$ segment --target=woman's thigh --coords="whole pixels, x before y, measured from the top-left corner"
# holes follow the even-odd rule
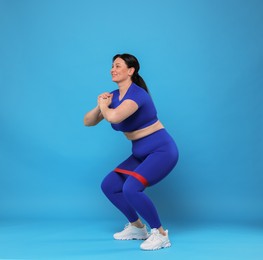
[[[177,162],[178,158],[178,154],[177,150],[172,147],[167,146],[167,148],[163,147],[160,149],[155,151],[147,156],[144,161],[143,161],[133,170],[143,176],[148,181],[149,185],[149,186],[153,185],[157,183],[167,176],[172,170],[175,166]]]

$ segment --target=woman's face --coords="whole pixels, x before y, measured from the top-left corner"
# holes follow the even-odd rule
[[[128,68],[124,60],[120,58],[116,58],[113,63],[112,66],[111,73],[112,77],[112,81],[118,83],[125,81],[131,78],[132,75],[134,71],[134,68]]]

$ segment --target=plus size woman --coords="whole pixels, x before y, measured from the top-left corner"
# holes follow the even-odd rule
[[[132,153],[126,160],[122,162],[105,177],[101,185],[102,190],[111,203],[122,212],[129,222],[122,231],[114,234],[114,238],[120,240],[140,239],[144,240],[140,247],[142,250],[154,250],[169,247],[171,243],[168,236],[168,231],[163,228],[157,211],[152,201],[144,192],[146,187],[154,185],[159,182],[169,174],[175,166],[178,160],[178,152],[176,144],[157,117],[157,112],[145,82],[139,74],[140,65],[136,57],[130,54],[118,54],[113,57],[111,73],[113,82],[117,83],[118,88],[111,92],[106,92],[99,95],[96,107],[87,113],[84,118],[84,124],[87,126],[94,126],[104,119],[109,122],[114,130],[123,132],[127,139],[131,140],[132,148]],[[149,235],[146,226],[141,219],[145,220],[152,230]]]

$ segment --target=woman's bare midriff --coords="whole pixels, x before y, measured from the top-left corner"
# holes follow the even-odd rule
[[[130,140],[136,140],[142,138],[151,134],[159,130],[165,128],[159,120],[158,121],[151,125],[147,127],[131,132],[124,132],[125,136]]]

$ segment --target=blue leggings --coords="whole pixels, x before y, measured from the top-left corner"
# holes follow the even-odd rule
[[[127,218],[131,222],[135,222],[139,218],[138,214],[148,223],[151,228],[159,228],[161,224],[157,211],[151,200],[149,198],[143,191],[147,186],[151,186],[157,183],[167,176],[175,166],[178,160],[178,152],[177,147],[171,136],[167,133],[165,129],[162,129],[154,133],[138,140],[132,141],[132,155],[106,176],[103,181],[101,187],[104,193],[107,197]]]

